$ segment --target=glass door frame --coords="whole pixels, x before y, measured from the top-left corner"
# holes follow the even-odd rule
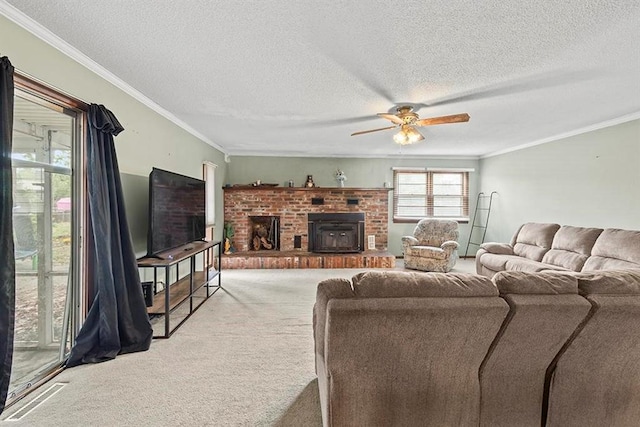
[[[62,369],[70,349],[75,343],[75,339],[88,310],[88,302],[86,298],[86,251],[84,233],[87,228],[86,161],[86,120],[87,104],[16,70],[14,74],[15,96],[75,117],[71,148],[71,248],[69,273],[67,293],[65,303],[65,313],[61,338],[59,359],[62,363],[50,365],[51,369],[41,372],[30,381],[11,391],[6,403],[6,407],[15,403],[59,373]],[[48,172],[68,172],[68,168],[43,163],[42,168]],[[28,166],[25,161],[17,161],[13,159],[12,167]]]

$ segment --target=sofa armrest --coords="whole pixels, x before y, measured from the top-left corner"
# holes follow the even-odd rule
[[[504,243],[491,242],[487,242],[480,245],[480,248],[485,250],[486,252],[494,254],[507,255],[514,255],[513,248],[510,244]]]
[[[313,309],[313,334],[315,342],[315,352],[324,357],[324,345],[326,321],[326,316],[327,306],[330,300],[341,298],[350,298],[354,296],[353,288],[349,280],[341,278],[325,279],[317,285],[316,296],[316,300]]]

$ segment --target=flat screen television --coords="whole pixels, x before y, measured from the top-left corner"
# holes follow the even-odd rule
[[[193,178],[157,168],[153,168],[149,176],[149,211],[147,249],[147,256],[157,256],[161,252],[205,238],[205,181]]]

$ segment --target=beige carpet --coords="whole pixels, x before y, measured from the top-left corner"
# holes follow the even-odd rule
[[[60,391],[18,421],[5,420],[35,398],[48,384],[4,412],[0,425],[20,426],[322,426],[315,372],[312,330],[312,310],[317,282],[330,277],[351,277],[363,269],[309,270],[228,270],[223,272],[222,281],[224,289],[215,294],[169,340],[154,340],[149,351],[121,356],[112,361],[65,370],[52,381],[67,384]],[[473,260],[460,260],[455,271],[473,272]]]

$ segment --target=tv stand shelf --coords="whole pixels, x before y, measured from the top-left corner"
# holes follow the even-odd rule
[[[143,281],[145,286],[149,286],[153,296],[152,305],[146,307],[150,317],[157,317],[164,316],[164,329],[163,334],[156,334],[154,326],[154,338],[169,338],[174,331],[179,327],[212,295],[221,288],[221,241],[196,241],[161,253],[153,257],[143,257],[138,260],[138,269],[144,269],[149,268],[153,269],[153,282]],[[185,274],[180,268],[184,269],[186,263],[189,271]],[[160,280],[162,274],[164,269],[164,281]],[[174,320],[178,317],[177,324]]]

